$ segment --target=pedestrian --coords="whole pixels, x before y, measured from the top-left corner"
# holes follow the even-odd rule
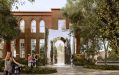
[[[5,65],[4,71],[4,75],[12,75],[13,71],[13,63],[17,64],[19,66],[25,66],[21,64],[15,61],[15,60],[12,56],[11,52],[7,52],[7,53],[4,60],[5,61],[4,65]]]
[[[16,75],[20,75],[20,67],[16,64],[14,64],[13,71],[14,74]]]
[[[31,67],[32,69],[33,65],[33,58],[31,54],[28,54],[28,67]]]
[[[38,65],[38,55],[35,55],[36,64],[36,68]]]
[[[36,67],[36,61],[35,54],[33,54],[33,59],[32,57],[33,63],[33,67]]]

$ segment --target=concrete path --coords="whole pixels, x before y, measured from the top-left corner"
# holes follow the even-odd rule
[[[58,72],[53,74],[20,74],[23,75],[119,75],[119,70],[114,71],[110,70],[99,70],[87,69],[80,66],[76,67],[78,66],[73,67],[68,65],[69,66],[65,65],[67,66],[52,66],[53,67],[57,68]],[[3,73],[0,73],[0,75],[3,75]],[[51,67],[51,66],[50,66],[50,67]]]

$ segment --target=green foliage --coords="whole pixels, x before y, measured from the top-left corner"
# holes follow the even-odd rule
[[[78,30],[80,34],[81,39],[80,43],[82,51],[87,53],[88,57],[90,55],[95,56],[93,55],[97,54],[97,50],[99,50],[100,44],[99,46],[99,41],[103,41],[104,43],[105,52],[107,52],[108,48],[109,47],[113,49],[117,53],[119,53],[119,38],[118,40],[119,36],[119,9],[118,11],[119,5],[119,1],[117,0],[74,0],[68,0],[68,1],[66,5],[63,9],[64,16],[65,16],[71,20],[72,25],[73,25],[71,29],[71,34],[73,31],[74,35],[80,35],[76,33],[74,33]],[[106,48],[106,44],[105,41],[108,41],[108,45]],[[80,18],[77,18],[78,17]],[[101,40],[102,39],[104,40]]]
[[[7,41],[10,41],[18,36],[20,32],[20,30],[18,26],[18,23],[15,17],[13,17],[13,15],[11,13],[11,9],[13,5],[16,6],[17,6],[16,3],[20,3],[22,1],[20,0],[0,0],[0,38],[1,38]],[[32,2],[35,0],[29,0],[28,1]]]
[[[21,67],[21,73],[32,74],[45,74],[56,73],[58,71],[54,68],[46,67],[38,67],[34,68],[36,67],[30,68],[27,66],[27,59],[26,61],[24,58],[21,58],[17,59],[19,58],[15,59],[16,61],[24,65],[26,65],[25,67]],[[1,68],[0,66],[0,72],[3,72],[4,68],[4,60],[2,59],[0,60],[0,64]]]
[[[45,46],[43,46],[45,45],[41,46],[40,51],[40,56],[38,60],[40,66],[41,65],[45,65],[47,63],[45,55]]]
[[[105,38],[109,41],[109,45],[114,51],[115,49],[118,54],[118,43],[119,39],[118,41],[119,34],[118,36],[119,24],[119,10],[118,12],[119,5],[119,1],[117,0],[101,0],[97,2],[97,7],[98,5],[97,10],[98,16],[101,28],[100,30],[101,34],[102,39],[103,38]]]
[[[98,56],[97,59],[99,61],[103,61],[105,60],[101,57],[103,56]]]
[[[98,17],[96,11],[96,6],[93,4],[95,4],[95,0],[74,0],[76,1],[72,0],[68,0],[67,4],[66,5],[63,9],[64,16],[70,19],[72,24],[71,28],[70,29],[72,34],[73,32],[74,36],[76,35],[80,35],[81,40],[80,41],[81,49],[79,49],[83,52],[86,52],[89,57],[90,55],[93,56],[96,54],[97,54],[98,51],[97,51],[99,48],[99,44],[98,42],[100,41],[98,39],[100,36],[99,28],[98,23],[99,25],[98,21]]]
[[[20,34],[20,30],[18,26],[17,21],[18,20],[14,19],[16,18],[11,15],[7,16],[4,17],[6,17],[4,27],[3,25],[3,29],[1,26],[2,31],[0,32],[4,40],[10,41],[11,40],[15,38]]]
[[[117,53],[112,50],[109,55],[107,59],[107,60],[114,61],[118,61],[119,59],[119,57]]]
[[[46,64],[45,62],[45,58],[41,56],[39,58],[38,56],[37,65],[38,66],[42,66]],[[27,60],[23,58],[16,58],[15,60],[20,63],[24,65],[28,65],[28,60]]]
[[[4,60],[2,58],[0,61],[0,71],[1,73],[4,69]]]
[[[119,66],[115,65],[105,65],[107,66],[103,65],[86,65],[84,66],[85,68],[94,69],[107,70],[119,70]]]
[[[84,65],[84,59],[79,55],[73,55],[73,64],[76,65]]]
[[[15,60],[21,64],[26,65],[28,65],[28,60],[24,58],[15,58]]]
[[[87,58],[86,60],[84,55],[78,55],[80,54],[76,55],[78,54],[74,55],[73,56],[73,64],[76,65],[80,66],[89,65],[94,65],[94,61],[93,63],[91,59],[89,59],[87,61]]]
[[[20,29],[19,29],[17,21],[15,17],[13,17],[13,16],[10,12],[10,10],[9,1],[5,0],[1,0],[3,1],[0,1],[0,8],[1,6],[0,11],[1,9],[0,15],[1,19],[0,17],[0,23],[1,21],[0,26],[0,38],[2,38],[7,41],[10,41],[18,36],[20,32]]]
[[[54,68],[46,67],[35,67],[37,68],[33,67],[35,68],[24,67],[21,69],[21,73],[32,74],[45,74],[56,73],[58,71]]]

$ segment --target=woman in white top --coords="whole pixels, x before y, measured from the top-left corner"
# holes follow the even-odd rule
[[[14,63],[20,66],[25,66],[21,64],[17,62],[16,62],[12,56],[11,52],[7,52],[6,56],[4,60],[5,60],[5,64],[4,62],[5,66],[4,70],[5,74],[6,75],[12,75],[12,63]]]

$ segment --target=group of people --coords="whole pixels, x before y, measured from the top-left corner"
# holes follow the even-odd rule
[[[16,60],[12,57],[12,53],[11,52],[7,52],[5,57],[4,60],[4,75],[12,75],[14,73],[16,75],[20,75],[20,67],[26,66],[24,65],[19,63],[15,61]],[[28,67],[32,67],[30,68],[35,67],[36,67],[37,63],[37,59],[38,61],[37,56],[38,55],[33,54],[35,55],[30,55],[29,53],[28,60]]]
[[[38,58],[37,55],[33,54],[34,55],[28,54],[28,67],[32,67],[30,68],[35,67],[37,66],[37,62]]]

